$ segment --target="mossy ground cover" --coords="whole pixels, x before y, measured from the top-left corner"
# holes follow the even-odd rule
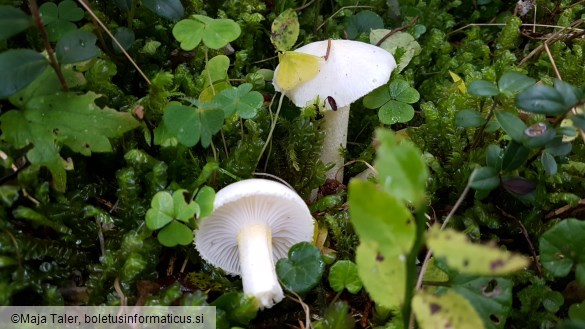
[[[219,327],[249,327],[390,328],[446,326],[500,328],[585,328],[585,109],[585,4],[581,1],[532,1],[346,0],[204,1],[200,0],[30,1],[0,0],[0,22],[0,301],[0,305],[217,305]],[[242,294],[241,281],[205,263],[192,245],[192,231],[211,211],[214,193],[231,182],[269,174],[288,182],[307,202],[317,223],[314,245],[322,257],[306,266],[286,260],[300,278],[281,277],[281,282],[305,286],[269,310],[257,310],[255,302]],[[387,84],[351,106],[344,182],[325,180],[328,165],[320,162],[324,99],[301,109],[276,93],[271,81],[281,51],[289,51],[311,42],[329,39],[349,39],[375,44],[392,53],[398,65]],[[370,182],[352,179],[372,165],[377,172]],[[435,227],[447,221],[447,228],[441,231]],[[437,256],[426,260],[429,249]]]

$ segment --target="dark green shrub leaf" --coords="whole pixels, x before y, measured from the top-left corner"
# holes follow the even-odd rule
[[[183,105],[177,102],[170,102],[166,108],[163,117],[163,122],[169,133],[176,137],[180,143],[188,147],[195,146],[201,139],[201,145],[205,147],[209,146],[212,136],[220,130],[223,125],[224,114],[223,110],[214,107],[206,108],[205,107],[195,108]]]
[[[488,81],[482,80],[475,80],[470,83],[467,89],[470,94],[478,96],[495,96],[499,94],[499,90],[497,86],[493,83]]]
[[[566,277],[575,265],[576,277],[580,285],[585,286],[585,253],[582,252],[585,250],[585,239],[582,238],[585,236],[585,221],[570,218],[561,221],[542,235],[539,240],[540,244],[540,259],[543,266],[556,277]]]
[[[12,6],[0,5],[0,41],[4,40],[25,30],[32,25],[32,19],[26,14],[21,10]]]
[[[150,10],[160,16],[168,19],[174,21],[181,19],[184,15],[184,9],[182,5],[180,0],[143,0],[142,3]]]
[[[135,40],[135,35],[133,31],[125,27],[118,27],[116,30],[115,37],[122,46],[124,50],[129,50],[134,42]],[[118,45],[114,42],[112,40],[112,46],[114,50],[118,53],[121,53],[122,51]]]
[[[398,79],[391,82],[388,87],[389,91],[390,97],[397,101],[410,104],[418,102],[420,98],[420,95],[417,90],[411,87],[405,80]]]
[[[132,0],[114,0],[116,6],[126,12],[130,11],[130,10],[132,7]]]
[[[276,50],[283,52],[291,49],[294,45],[298,38],[299,32],[299,26],[298,17],[295,10],[291,8],[284,11],[273,21],[271,28],[271,33],[270,38],[273,45],[275,46]]]
[[[554,88],[546,85],[537,84],[521,92],[516,98],[516,106],[528,112],[549,115],[560,115],[566,113],[570,108],[566,106],[562,95]]]
[[[553,84],[554,88],[558,91],[564,101],[564,104],[567,109],[569,109],[576,105],[580,101],[582,97],[582,93],[576,88],[570,84],[566,82],[561,80],[555,79]]]
[[[527,128],[526,124],[517,116],[509,112],[501,111],[496,111],[495,115],[498,122],[502,128],[514,141],[522,143],[526,138],[524,133]]]
[[[288,289],[298,293],[303,293],[307,292],[318,284],[321,279],[325,265],[321,256],[319,249],[307,242],[301,242],[292,246],[288,253],[288,258],[284,258],[277,261],[276,266],[276,271],[279,278]]]
[[[169,247],[174,247],[177,245],[190,245],[193,241],[193,230],[184,224],[178,221],[173,220],[160,231],[157,236],[158,241],[164,246]]]
[[[512,95],[517,93],[535,84],[536,80],[518,72],[507,72],[502,75],[498,81],[499,91],[507,95]]]
[[[544,151],[541,156],[541,162],[545,171],[547,175],[554,175],[557,173],[558,167],[557,163],[552,155],[548,152]]]
[[[2,77],[0,80],[0,99],[5,98],[24,88],[42,74],[48,65],[48,62],[44,56],[30,49],[14,49],[0,53],[0,72],[2,72]]]
[[[474,110],[466,109],[458,112],[455,116],[455,122],[457,126],[467,128],[478,127],[486,123],[486,119],[479,113]]]
[[[472,179],[469,184],[473,188],[477,190],[492,190],[496,188],[500,184],[500,180],[499,176],[497,172],[494,168],[488,167],[482,167],[477,169],[476,169],[472,175]]]
[[[98,55],[99,51],[95,44],[97,37],[89,32],[81,30],[76,30],[66,34],[58,41],[55,49],[57,58],[61,64],[70,64],[84,61],[92,58]]]
[[[502,185],[508,192],[519,195],[525,195],[534,192],[536,188],[536,184],[528,180],[521,177],[507,177],[502,180]]]
[[[386,124],[402,123],[410,121],[414,116],[415,112],[413,107],[409,104],[393,100],[390,100],[379,109],[378,116],[381,123]]]
[[[585,130],[585,115],[581,114],[579,115],[574,115],[570,118],[574,125],[576,127],[582,130]]]
[[[569,142],[563,142],[562,137],[557,137],[547,144],[545,150],[554,156],[562,156],[566,155],[570,153],[572,149],[572,144]]]
[[[521,144],[512,141],[505,150],[502,160],[502,170],[506,171],[510,171],[514,170],[518,168],[524,164],[528,158],[530,151],[529,149],[525,147]]]
[[[245,119],[250,119],[256,116],[257,110],[260,109],[264,101],[263,95],[256,91],[252,91],[252,84],[246,83],[234,88],[222,90],[213,100],[219,107],[223,109],[226,118],[237,112],[239,116]]]
[[[499,146],[494,144],[491,144],[487,147],[486,152],[486,163],[488,167],[491,167],[498,171],[501,169],[502,157],[502,150]]]
[[[363,10],[354,15],[350,16],[347,23],[345,31],[347,32],[349,39],[355,39],[359,34],[364,33],[369,34],[371,30],[376,29],[380,29],[384,28],[384,24],[382,18],[374,12],[367,10]]]
[[[339,292],[344,291],[342,290],[347,289],[350,293],[355,294],[362,289],[362,284],[361,280],[358,275],[358,270],[356,264],[349,260],[339,260],[331,267],[328,279],[330,285],[334,291]]]
[[[505,328],[506,320],[509,316],[512,310],[512,289],[515,284],[511,280],[499,277],[478,277],[463,275],[457,275],[449,280],[452,285],[452,289],[470,301],[482,319],[487,329],[501,329]]]

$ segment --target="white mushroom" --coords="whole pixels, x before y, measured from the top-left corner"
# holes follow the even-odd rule
[[[343,168],[344,160],[340,153],[340,147],[345,148],[347,140],[347,130],[350,104],[388,82],[392,71],[397,66],[394,57],[387,51],[379,47],[362,42],[347,40],[331,40],[329,45],[329,40],[310,43],[294,51],[325,57],[329,48],[328,58],[321,62],[320,71],[316,77],[290,90],[282,90],[275,82],[275,90],[284,92],[293,102],[296,106],[305,107],[315,101],[316,97],[320,100],[325,102],[324,127],[326,134],[320,159],[326,164],[333,162],[335,166],[327,172],[327,177],[343,181],[343,171],[338,169]],[[332,111],[328,97],[332,98],[337,106],[337,111]],[[275,69],[275,77],[279,68]]]
[[[213,213],[201,222],[195,234],[195,245],[204,260],[232,275],[240,275],[242,278],[244,294],[248,296],[254,296],[260,304],[260,308],[269,308],[283,299],[283,292],[277,278],[274,265],[278,259],[286,257],[290,246],[303,241],[312,241],[314,226],[312,217],[307,206],[297,193],[284,185],[276,182],[264,179],[249,179],[230,184],[216,193]]]

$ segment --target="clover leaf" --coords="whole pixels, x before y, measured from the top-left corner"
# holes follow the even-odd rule
[[[240,117],[246,119],[250,119],[256,116],[257,110],[262,106],[264,99],[260,93],[256,91],[252,91],[252,84],[246,83],[239,86],[224,90],[212,100],[217,103],[216,104],[223,109],[226,118],[237,112]]]
[[[173,35],[181,44],[181,48],[188,51],[192,50],[199,45],[202,40],[206,47],[214,49],[219,49],[225,46],[230,42],[238,38],[241,32],[241,28],[237,23],[230,19],[213,19],[209,17],[200,15],[193,15],[193,18],[185,19],[178,22],[174,27],[172,31]]]
[[[203,147],[208,147],[211,142],[211,137],[220,130],[223,125],[224,117],[224,113],[222,109],[203,103],[197,103],[201,107],[194,107],[183,105],[177,102],[171,102],[166,106],[163,118],[163,122],[167,133],[176,138],[178,142],[188,147],[195,146],[200,140]]]
[[[380,121],[384,124],[390,124],[408,122],[414,117],[414,109],[410,104],[418,102],[420,95],[417,90],[413,88],[404,80],[397,79],[393,81],[387,86],[383,86],[375,90],[365,97],[363,101],[365,107],[372,109],[380,108],[378,113]]]

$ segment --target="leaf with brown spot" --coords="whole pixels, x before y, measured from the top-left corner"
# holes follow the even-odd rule
[[[471,243],[465,234],[451,229],[441,231],[437,225],[430,230],[427,236],[427,244],[431,248],[437,258],[444,258],[447,264],[450,268],[463,274],[480,275],[504,275],[519,270],[528,266],[529,262],[527,257],[502,250],[496,247]]]
[[[484,329],[485,327],[483,322],[470,302],[462,296],[451,290],[447,290],[443,295],[437,296],[433,294],[421,291],[417,292],[412,301],[413,312],[421,329],[445,329],[449,328],[466,329]]]

